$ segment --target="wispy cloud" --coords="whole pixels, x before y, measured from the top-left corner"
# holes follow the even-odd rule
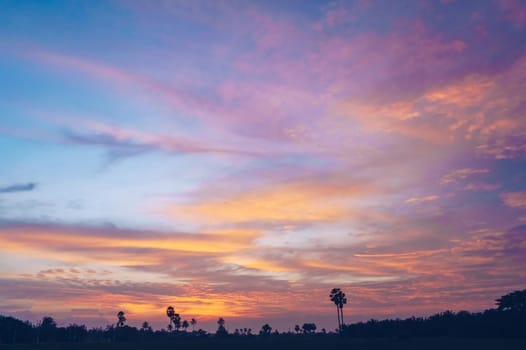
[[[469,183],[464,186],[465,191],[466,190],[473,191],[493,191],[499,189],[502,185],[498,183],[490,183],[477,182],[473,183]]]
[[[440,181],[440,184],[444,185],[468,178],[469,177],[476,174],[484,174],[489,172],[489,170],[487,169],[480,169],[466,168],[462,168],[464,169],[460,169],[454,170],[443,176]]]
[[[180,154],[216,154],[246,156],[263,156],[255,152],[217,147],[211,147],[180,138],[176,138],[169,136],[152,134],[126,129],[111,128],[104,131],[99,131],[89,134],[82,134],[71,131],[65,131],[66,140],[73,144],[100,146],[106,148],[111,158],[116,159],[133,156],[148,152],[156,151],[160,151],[175,155]]]
[[[425,196],[417,197],[412,197],[405,200],[405,203],[413,203],[413,204],[425,202],[429,202],[437,200],[439,197],[436,195],[429,195]]]
[[[20,184],[15,184],[7,186],[1,187],[0,188],[0,193],[8,193],[25,192],[32,191],[37,187],[37,183],[18,183]]]

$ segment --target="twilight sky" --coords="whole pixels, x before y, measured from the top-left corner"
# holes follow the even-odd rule
[[[492,307],[494,298],[526,286],[526,220],[526,3],[520,0],[448,1],[149,1],[0,1],[0,313],[33,320],[52,314],[61,325],[74,321],[100,326],[115,322],[118,310],[124,310],[132,326],[147,320],[157,328],[167,326],[166,307],[171,304],[186,319],[197,317],[199,326],[212,330],[218,316],[225,317],[229,329],[248,326],[258,330],[265,321],[282,331],[308,321],[333,330],[337,319],[328,295],[331,288],[340,286],[350,298],[344,311],[347,322],[376,318],[424,315],[448,309],[477,311]]]

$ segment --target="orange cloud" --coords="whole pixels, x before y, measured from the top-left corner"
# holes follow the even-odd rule
[[[429,196],[416,197],[412,197],[405,200],[405,203],[417,203],[433,201],[437,200],[439,197],[436,195],[427,195]]]
[[[381,94],[366,98],[352,95],[335,106],[334,113],[352,121],[357,121],[366,129],[373,132],[378,131],[386,132],[439,144],[454,141],[459,138],[474,139],[481,143],[480,148],[491,138],[523,133],[526,128],[521,112],[525,93],[523,82],[526,71],[526,55],[501,74],[489,74],[469,75],[456,80],[443,83],[436,87],[414,92],[410,97],[394,97]],[[489,154],[496,151],[484,149],[481,153]],[[502,138],[496,142],[506,143]]]
[[[156,255],[152,254],[137,260],[132,250],[137,249],[147,250],[152,249],[185,253],[205,254],[234,252],[251,246],[250,241],[259,235],[256,231],[234,229],[230,230],[217,230],[210,233],[200,233],[190,234],[186,233],[164,234],[160,233],[132,231],[126,236],[114,236],[115,231],[102,229],[96,230],[87,230],[63,227],[14,226],[0,228],[0,241],[2,248],[18,251],[32,251],[33,256],[48,257],[74,262],[96,262],[114,265],[124,265],[128,266],[150,264],[158,262]],[[78,251],[92,250],[94,256],[78,253]],[[105,255],[104,251],[113,251]]]
[[[426,93],[423,98],[431,102],[449,104],[464,107],[469,107],[483,102],[490,91],[495,85],[494,81],[486,77],[468,77],[458,83],[454,83],[438,89]]]
[[[350,215],[349,203],[360,198],[366,193],[371,191],[371,187],[367,185],[340,184],[336,181],[324,184],[316,183],[294,183],[266,187],[248,192],[228,195],[224,198],[216,199],[211,195],[212,199],[193,204],[194,203],[173,206],[165,211],[169,216],[198,218],[217,223],[272,222],[299,222],[337,221]]]

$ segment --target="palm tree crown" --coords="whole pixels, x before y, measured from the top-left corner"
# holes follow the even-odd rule
[[[123,327],[126,321],[125,313],[123,311],[119,311],[117,315],[118,319],[117,327]]]

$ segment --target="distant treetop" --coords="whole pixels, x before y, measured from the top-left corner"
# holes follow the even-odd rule
[[[499,311],[517,311],[522,312],[526,311],[526,289],[518,291],[515,291],[500,297],[500,298],[496,299],[496,303]]]

